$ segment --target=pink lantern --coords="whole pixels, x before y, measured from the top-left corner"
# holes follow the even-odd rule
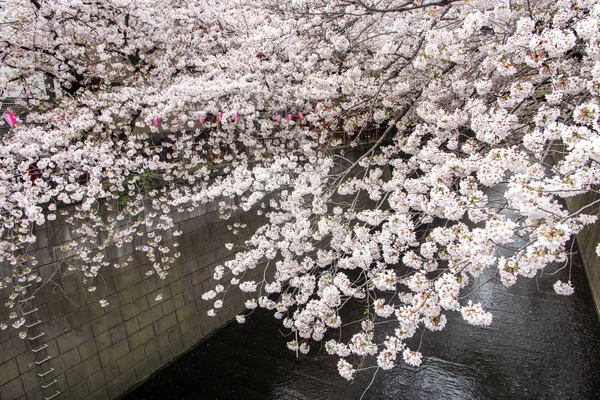
[[[153,125],[156,127],[158,132],[160,133],[160,130],[159,125],[161,121],[161,118],[159,117],[155,117],[157,118],[153,118],[152,121]]]
[[[4,115],[4,118],[10,127],[13,127],[17,125],[17,120],[15,114],[12,112],[8,112],[8,113]]]

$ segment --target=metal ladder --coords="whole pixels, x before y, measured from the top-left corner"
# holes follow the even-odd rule
[[[37,375],[45,380],[39,387],[43,390],[50,388],[58,382],[55,378],[50,381],[46,381],[46,376],[54,371],[54,368],[50,367],[49,362],[53,357],[49,355],[42,357],[43,353],[42,351],[48,347],[48,344],[44,343],[40,340],[45,334],[38,326],[36,335],[31,336],[32,334],[30,329],[36,327],[42,323],[41,319],[34,316],[38,309],[33,303],[36,295],[32,295],[29,297],[18,301],[21,303],[25,303],[23,307],[30,306],[31,310],[23,312],[23,316],[34,319],[34,321],[29,323],[26,322],[25,326],[28,330],[28,339],[33,346],[35,341],[37,341],[38,346],[31,349],[31,351],[38,360],[33,361],[40,370]],[[53,394],[48,397],[44,396],[44,400],[51,400],[58,396],[61,392],[57,390]]]

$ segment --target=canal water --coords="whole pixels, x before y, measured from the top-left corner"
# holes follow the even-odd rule
[[[423,364],[418,368],[409,367],[402,362],[392,370],[374,373],[376,369],[360,372],[354,381],[348,382],[337,374],[336,359],[313,345],[313,352],[298,357],[286,348],[287,339],[280,331],[280,323],[264,310],[256,310],[243,325],[232,323],[216,333],[132,392],[125,396],[124,400],[179,399],[355,399],[447,399],[600,399],[600,325],[581,262],[575,258],[571,273],[576,292],[573,296],[566,297],[555,294],[551,285],[569,271],[564,270],[558,275],[520,281],[510,288],[485,284],[477,296],[484,300],[494,291],[487,308],[493,312],[493,324],[488,327],[476,327],[466,324],[456,312],[451,316],[445,330],[441,332],[426,332],[421,350],[424,355]],[[392,322],[389,328],[392,333],[395,326]]]

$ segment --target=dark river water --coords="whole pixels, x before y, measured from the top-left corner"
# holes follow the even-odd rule
[[[401,362],[391,371],[362,371],[352,383],[339,376],[336,367],[337,359],[312,345],[314,351],[297,359],[286,347],[287,339],[279,332],[280,322],[273,319],[270,313],[255,311],[243,326],[233,322],[215,334],[126,396],[124,400],[179,399],[359,399],[363,393],[365,399],[600,399],[600,326],[584,271],[576,259],[571,278],[577,291],[568,297],[555,295],[551,285],[563,275],[530,280],[524,279],[510,288],[496,287],[487,308],[493,312],[493,325],[483,328],[467,325],[457,313],[450,316],[446,329],[441,332],[426,332],[421,350],[424,356],[423,363],[419,368],[412,368]],[[491,294],[492,284],[486,284],[475,298],[486,299]],[[390,323],[390,332],[396,327]]]

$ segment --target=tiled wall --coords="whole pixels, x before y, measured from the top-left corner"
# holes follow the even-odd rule
[[[35,252],[40,262],[38,268],[43,278],[53,280],[35,292],[34,298],[23,303],[27,311],[28,337],[22,341],[14,330],[0,331],[0,399],[67,399],[114,399],[230,320],[242,310],[246,297],[239,290],[228,294],[229,301],[216,317],[210,318],[206,313],[211,304],[201,299],[202,293],[215,286],[211,282],[214,268],[232,254],[222,246],[229,242],[243,242],[263,222],[254,214],[237,215],[237,220],[248,225],[236,237],[226,227],[232,222],[219,219],[217,204],[202,205],[191,212],[173,214],[183,235],[179,237],[181,256],[164,281],[144,273],[151,268],[143,255],[136,254],[133,245],[110,249],[108,255],[109,260],[119,262],[132,255],[133,259],[127,267],[119,269],[104,267],[95,292],[88,292],[79,275],[65,272],[68,259],[56,246],[71,240],[71,233],[59,218],[36,229],[37,240]],[[0,320],[5,320],[9,311],[2,305],[9,293],[0,290]],[[97,301],[104,297],[111,303],[103,309]],[[9,265],[0,265],[0,276],[5,276]],[[154,300],[158,293],[164,294],[161,301]]]

